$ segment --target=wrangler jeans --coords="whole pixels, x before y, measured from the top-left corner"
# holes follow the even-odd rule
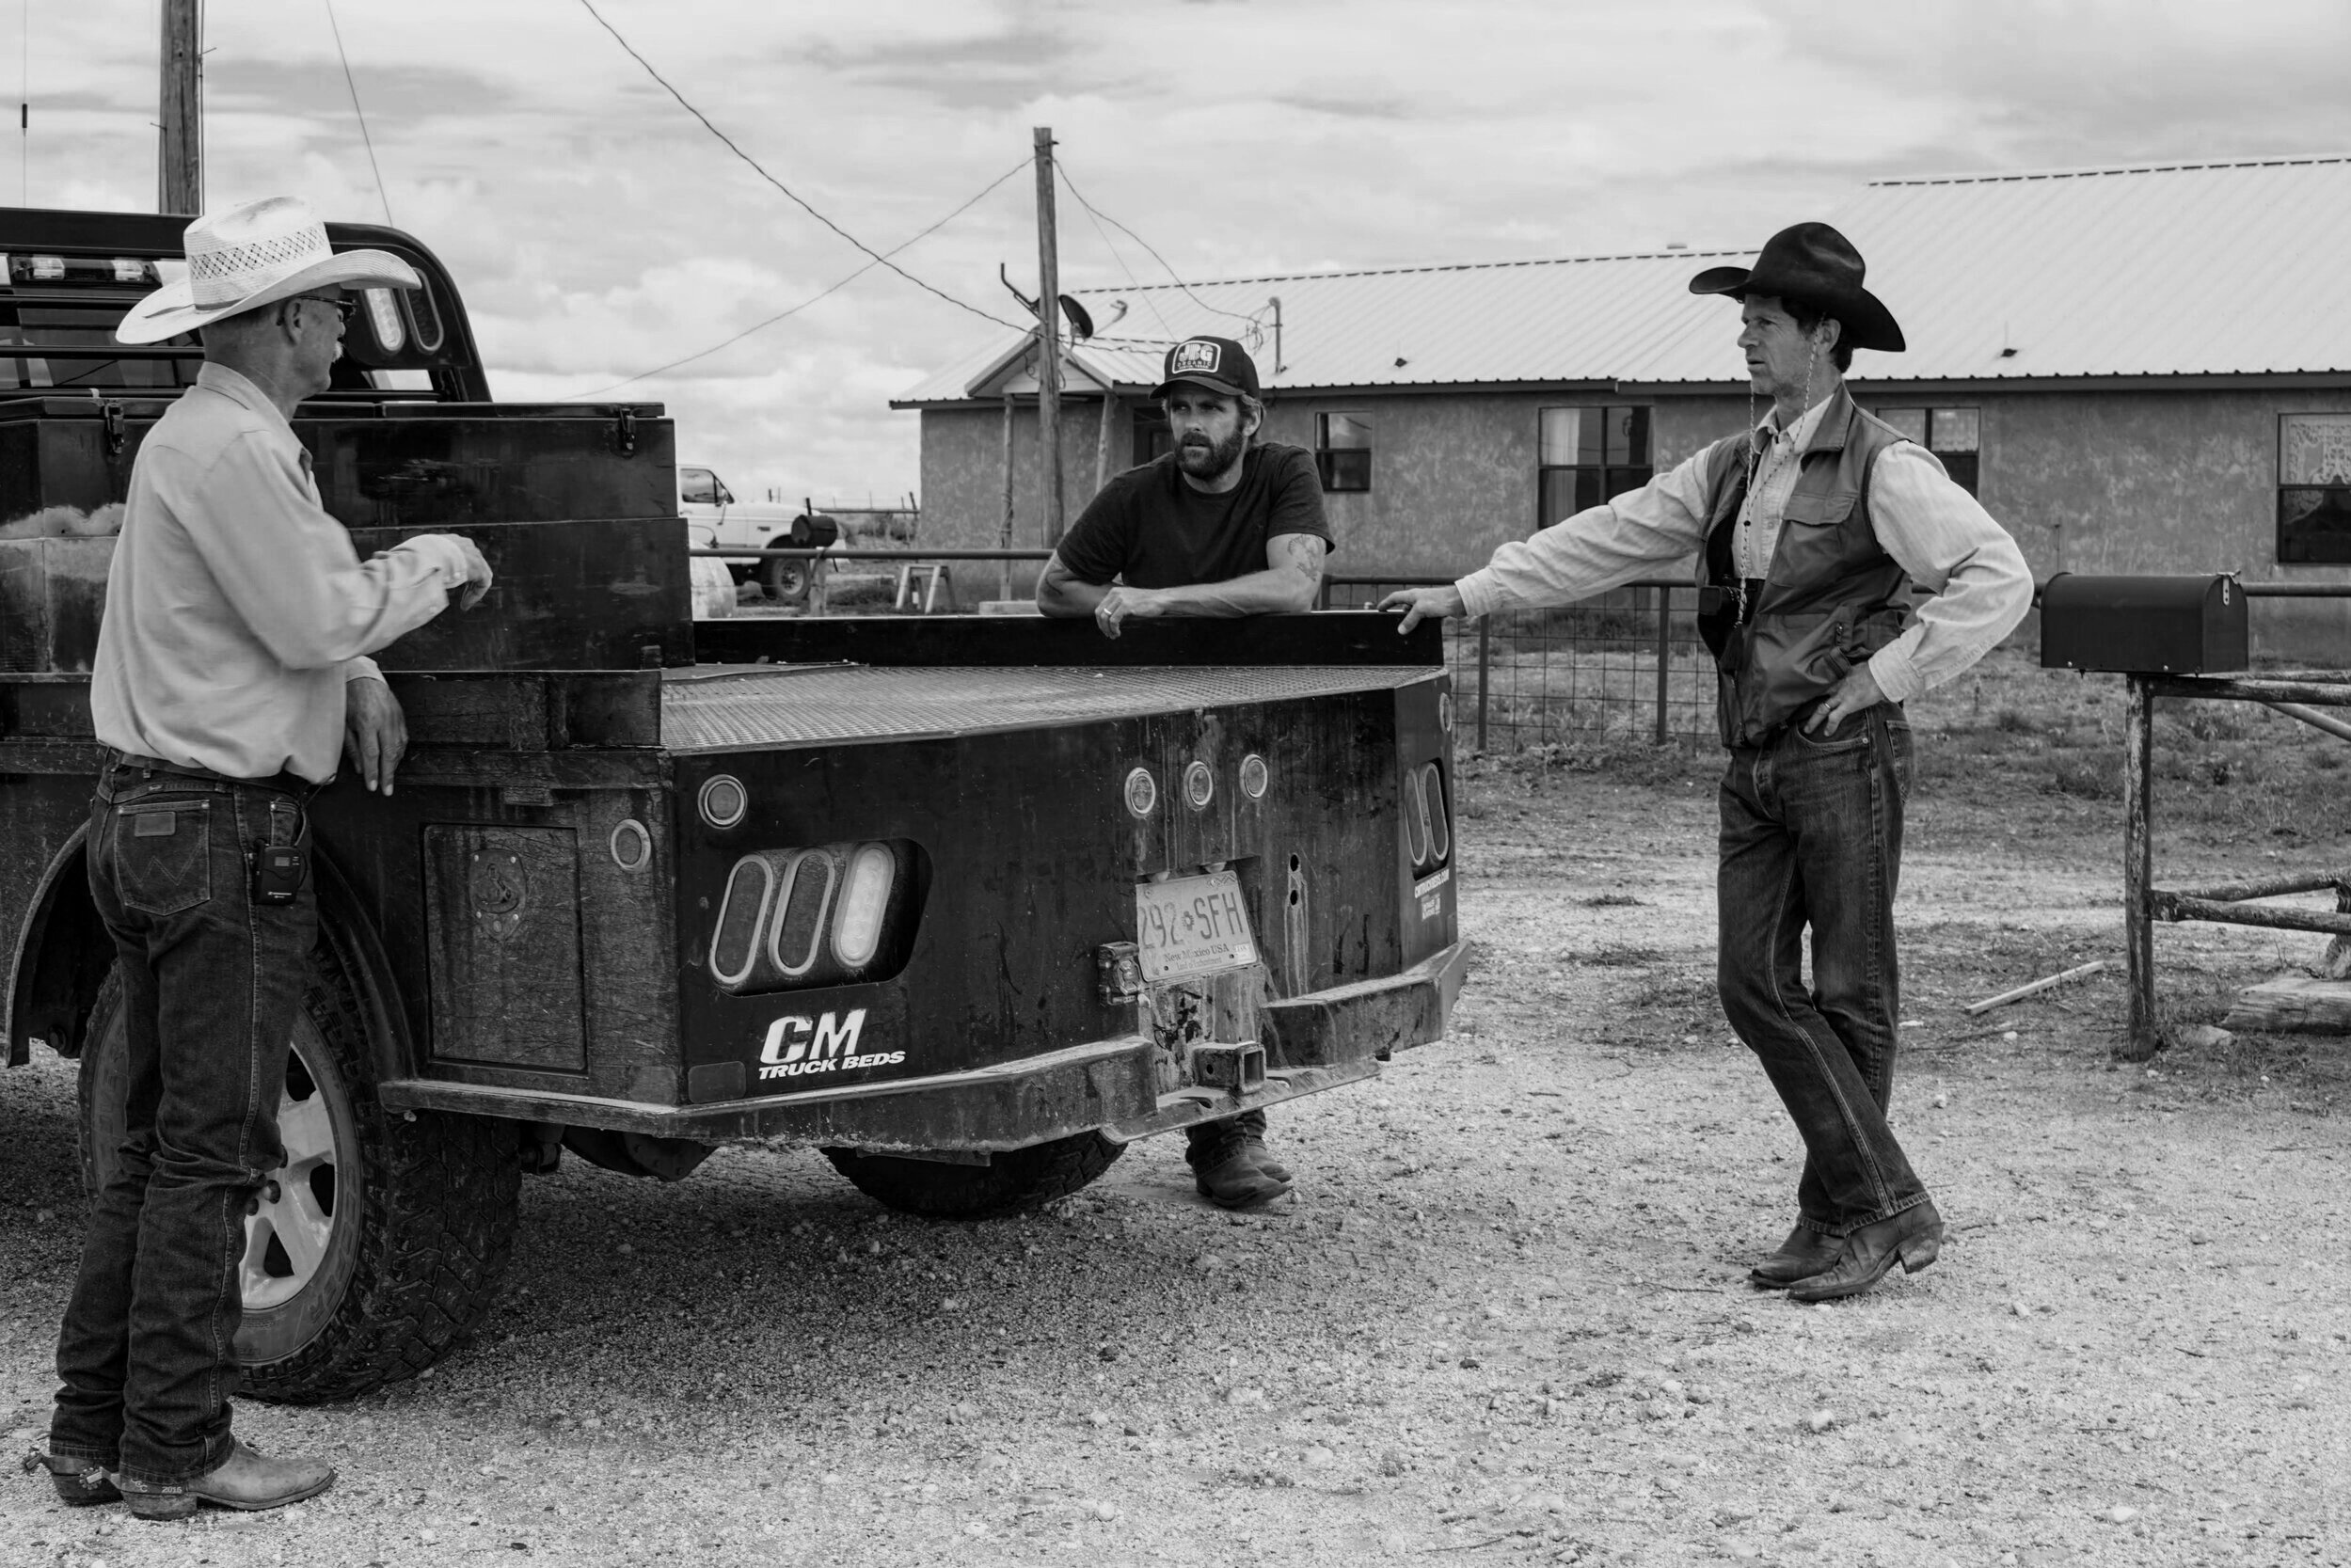
[[[181,1483],[214,1468],[231,1453],[230,1397],[236,1388],[247,1205],[283,1157],[277,1123],[290,1035],[317,925],[311,878],[292,905],[262,906],[251,899],[248,857],[260,845],[301,843],[307,828],[298,799],[260,785],[198,780],[117,766],[101,778],[88,820],[89,889],[115,942],[128,1039],[128,1102],[115,1172],[94,1200],[56,1355],[60,1383],[51,1431],[52,1452],[95,1462],[142,1483]]]
[[[1912,734],[1898,711],[1882,705],[1850,719],[1828,737],[1808,736],[1793,724],[1764,747],[1733,749],[1720,793],[1719,985],[1725,1014],[1739,1037],[1755,1052],[1803,1140],[1807,1157],[1798,1190],[1799,1224],[1833,1237],[1914,1207],[1928,1196],[1887,1121],[1898,1034],[1898,970],[1892,917],[1912,768]],[[1800,961],[1806,929],[1810,934],[1810,986]]]

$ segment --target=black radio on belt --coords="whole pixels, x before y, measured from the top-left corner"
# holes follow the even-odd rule
[[[252,862],[251,897],[256,904],[283,906],[294,902],[301,889],[306,871],[307,852],[302,847],[291,845],[267,845],[255,849]]]

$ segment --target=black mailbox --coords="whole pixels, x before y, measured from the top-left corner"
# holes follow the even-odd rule
[[[2245,670],[2249,666],[2249,636],[2246,595],[2232,575],[2122,577],[2059,574],[2048,580],[2041,595],[2041,667],[2102,672],[2194,673]]]

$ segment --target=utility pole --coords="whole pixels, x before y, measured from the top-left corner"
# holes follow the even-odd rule
[[[159,128],[158,212],[194,217],[202,212],[200,80],[201,72],[200,0],[162,0],[161,72]]]
[[[1059,351],[1059,301],[1053,138],[1050,127],[1034,128],[1037,216],[1040,261],[1039,330],[1039,404],[1044,547],[1056,547],[1063,531],[1064,509],[1060,452],[1059,406],[1061,358]]]

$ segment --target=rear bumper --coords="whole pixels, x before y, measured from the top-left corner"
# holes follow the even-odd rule
[[[390,1080],[378,1086],[380,1102],[391,1110],[428,1110],[614,1130],[710,1142],[764,1137],[878,1150],[1009,1149],[1096,1130],[1122,1141],[1277,1103],[1378,1074],[1380,1060],[1394,1051],[1439,1040],[1468,967],[1467,943],[1457,942],[1395,976],[1344,986],[1261,1007],[1269,1068],[1265,1085],[1243,1095],[1189,1088],[1162,1096],[1152,1087],[1152,1041],[1140,1035],[1117,1037],[971,1071],[770,1098],[676,1106],[412,1079]]]

